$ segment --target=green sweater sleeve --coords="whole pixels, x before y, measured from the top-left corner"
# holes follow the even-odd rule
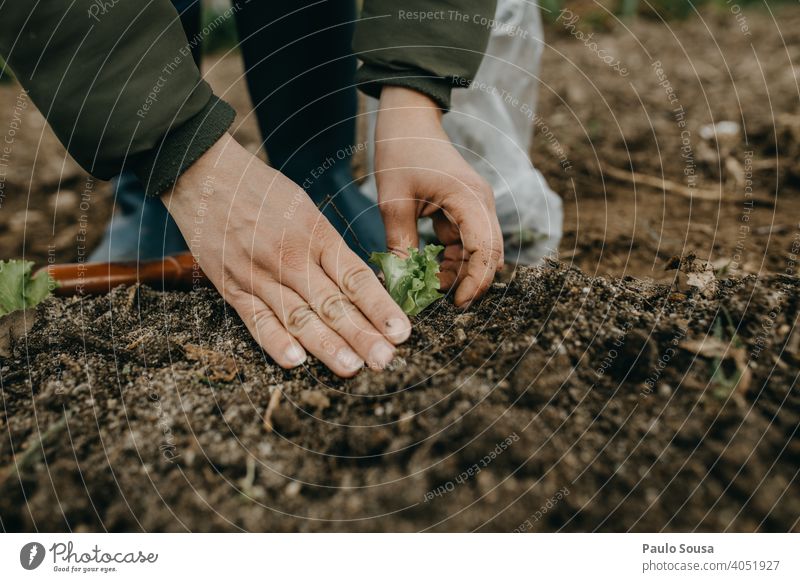
[[[468,87],[475,75],[484,55],[496,9],[496,0],[403,0],[365,0],[360,20],[356,28],[354,48],[362,62],[357,74],[357,81],[362,91],[377,98],[383,85],[397,85],[415,89],[431,97],[445,110],[449,109],[451,89],[455,87]]]
[[[37,2],[7,0],[0,4],[0,53],[69,152],[83,168],[98,178],[109,179],[126,167],[135,169],[150,195],[160,194],[174,183],[178,176],[221,137],[233,121],[234,111],[225,103],[213,97],[210,87],[201,79],[177,13],[169,0],[116,0],[100,3],[95,0],[41,0]]]

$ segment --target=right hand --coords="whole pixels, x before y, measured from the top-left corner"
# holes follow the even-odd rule
[[[240,316],[255,339],[278,364],[287,369],[301,365],[309,351],[340,377],[353,377],[366,363],[373,369],[385,368],[394,357],[394,345],[407,340],[411,331],[409,320],[383,287],[373,272],[352,252],[300,187],[247,152],[227,133],[180,177],[173,191],[162,196],[204,273]]]

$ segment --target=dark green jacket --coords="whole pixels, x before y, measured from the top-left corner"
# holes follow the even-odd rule
[[[137,173],[151,196],[171,188],[178,176],[219,139],[233,122],[234,112],[228,104],[216,98],[195,65],[176,10],[168,0],[0,0],[0,53],[72,156],[92,175],[107,180],[129,167]],[[409,86],[430,96],[447,110],[452,87],[469,85],[481,61],[490,32],[484,23],[494,16],[495,0],[366,0],[353,45],[363,63],[356,78],[364,91],[376,97],[385,84]]]

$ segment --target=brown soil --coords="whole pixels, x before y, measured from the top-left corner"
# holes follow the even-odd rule
[[[394,370],[341,382],[316,364],[289,373],[272,366],[215,292],[165,293],[129,287],[98,298],[51,299],[36,310],[33,330],[0,365],[2,403],[0,451],[0,527],[5,530],[256,530],[260,531],[561,530],[798,531],[799,526],[800,402],[796,384],[800,361],[796,261],[800,240],[798,92],[792,60],[800,56],[800,10],[746,12],[752,36],[745,38],[732,14],[718,10],[677,24],[645,19],[595,35],[601,45],[622,57],[631,74],[623,79],[557,24],[549,27],[539,113],[557,141],[538,135],[533,156],[553,187],[564,196],[566,223],[560,264],[517,270],[465,315],[443,300],[415,321],[415,330]],[[81,206],[87,184],[28,102],[0,209],[0,241],[7,255],[37,260],[75,260],[83,254],[82,220],[90,249],[108,215],[107,185],[92,185],[90,205]],[[650,62],[659,59],[685,112],[698,188],[721,192],[720,201],[690,200],[673,185],[665,192],[637,181],[635,188],[609,166],[687,186],[680,128]],[[690,251],[714,264],[721,281],[715,294],[688,286],[664,265]],[[209,65],[211,82],[242,111],[247,109],[238,62],[230,58]],[[698,136],[704,123],[736,120],[744,130],[735,140],[718,144]],[[8,126],[19,89],[0,85],[0,134]],[[250,117],[237,130],[237,137],[255,151],[259,143]],[[754,206],[748,208],[743,173],[751,158]],[[558,163],[556,143],[566,150],[570,170]]]
[[[565,487],[569,493],[532,526],[536,530],[796,530],[800,512],[797,468],[800,461],[797,334],[785,345],[798,313],[796,279],[724,281],[717,300],[635,280],[592,279],[571,268],[549,266],[539,270],[518,270],[511,283],[497,283],[478,307],[462,315],[445,300],[419,318],[393,372],[364,372],[350,381],[339,381],[319,365],[285,373],[268,362],[215,292],[168,293],[130,287],[96,299],[52,300],[40,308],[34,330],[2,369],[5,416],[0,461],[8,467],[14,453],[22,469],[2,475],[0,514],[5,529],[212,530],[470,530],[507,531],[517,528]],[[748,361],[747,378],[736,379],[739,356]]]

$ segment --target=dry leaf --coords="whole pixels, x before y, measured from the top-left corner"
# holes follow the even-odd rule
[[[676,281],[679,288],[682,292],[693,290],[699,291],[702,296],[708,299],[712,299],[716,296],[718,289],[718,283],[714,271],[713,265],[707,261],[700,260],[692,253],[682,257],[672,257],[667,263],[664,270],[671,270],[678,269],[678,273]]]
[[[725,358],[729,348],[729,344],[722,341],[712,336],[708,336],[701,340],[683,340],[679,345],[680,348],[697,356],[709,358]]]
[[[230,382],[236,379],[239,370],[234,358],[215,351],[192,344],[186,344],[182,346],[187,359],[200,362],[203,366],[203,375],[213,382]]]

